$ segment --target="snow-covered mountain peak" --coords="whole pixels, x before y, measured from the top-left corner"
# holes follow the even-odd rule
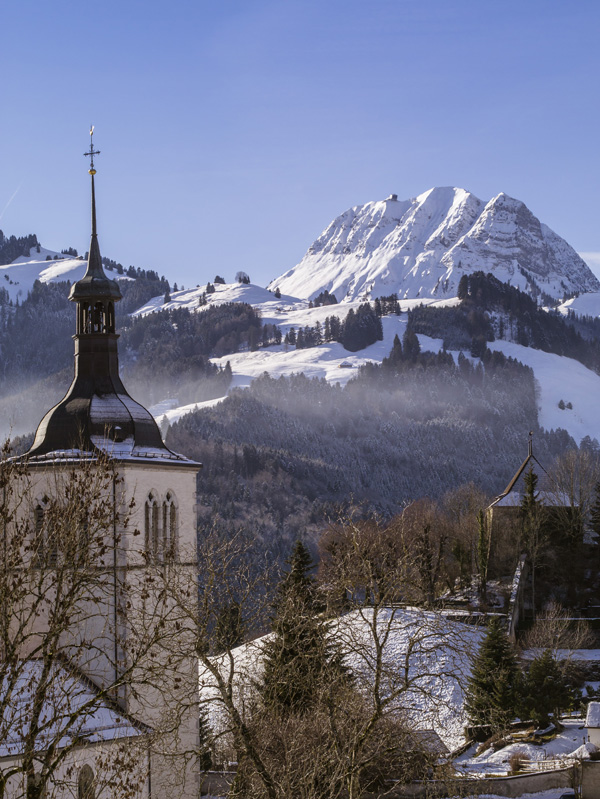
[[[299,264],[271,283],[269,287],[297,297],[313,298],[325,290],[332,291],[341,302],[396,293],[402,298],[447,297],[456,295],[460,276],[477,270],[490,271],[497,277],[533,294],[545,294],[558,299],[569,293],[600,290],[600,284],[584,262],[567,243],[536,218],[523,202],[501,192],[486,203],[464,189],[456,187],[435,187],[409,200],[396,200],[395,196],[353,207],[336,218],[315,241]]]

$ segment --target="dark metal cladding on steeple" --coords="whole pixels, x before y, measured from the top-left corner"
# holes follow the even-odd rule
[[[99,299],[104,298],[114,301],[120,300],[122,295],[117,281],[109,279],[104,272],[99,247],[96,226],[96,217],[95,196],[94,173],[91,177],[92,201],[92,229],[87,269],[83,278],[72,286],[69,299],[75,301],[91,298]]]
[[[97,154],[92,145],[91,152],[86,154],[92,157],[90,172],[92,181],[92,233],[87,270],[83,278],[72,286],[69,298],[77,304],[75,344],[75,370],[73,382],[64,398],[46,414],[38,427],[33,445],[26,457],[33,463],[36,459],[59,457],[61,453],[93,453],[101,450],[118,459],[144,458],[177,460],[190,463],[187,459],[170,451],[163,442],[158,426],[149,411],[130,397],[123,385],[119,375],[114,303],[122,298],[117,282],[108,278],[104,273],[97,239],[93,156]]]

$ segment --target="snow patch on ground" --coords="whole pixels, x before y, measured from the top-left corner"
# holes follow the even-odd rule
[[[573,312],[578,316],[589,316],[596,317],[600,315],[600,292],[587,292],[568,300],[558,306],[558,311],[566,316],[569,312]]]
[[[529,743],[521,743],[515,742],[493,753],[491,748],[475,757],[475,745],[454,761],[455,767],[466,774],[479,777],[483,774],[506,774],[510,771],[509,762],[510,757],[515,754],[522,754],[532,763],[538,763],[547,761],[568,760],[580,757],[589,758],[590,748],[582,719],[564,719],[561,723],[565,728],[550,741],[537,745]]]

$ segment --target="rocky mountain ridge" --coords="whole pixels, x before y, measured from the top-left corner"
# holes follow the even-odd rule
[[[395,194],[386,199],[351,208],[335,219],[313,243],[299,264],[272,282],[268,288],[311,300],[324,290],[334,293],[341,302],[397,293],[400,299],[419,298],[442,298],[456,296],[460,276],[479,270],[490,272],[502,282],[508,282],[546,302],[557,301],[577,293],[599,291],[600,284],[584,261],[567,242],[538,220],[524,203],[501,193],[486,203],[464,189],[438,186],[410,200],[399,201]]]

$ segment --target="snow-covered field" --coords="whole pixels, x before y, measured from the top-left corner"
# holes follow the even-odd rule
[[[6,289],[13,302],[25,300],[28,293],[32,290],[34,282],[38,280],[43,283],[59,282],[68,280],[72,283],[81,279],[85,273],[88,262],[79,258],[74,258],[40,246],[39,254],[35,247],[31,248],[29,257],[21,256],[8,265],[0,265],[0,286]],[[107,276],[121,280],[129,280],[133,278],[108,271]],[[54,260],[54,256],[58,256],[58,260]],[[51,260],[45,260],[49,256]]]
[[[597,400],[600,390],[600,376],[573,359],[523,346],[510,342],[498,340],[487,345],[493,350],[499,350],[531,367],[539,384],[540,391],[539,404],[539,422],[546,429],[564,428],[579,443],[584,436],[600,439],[600,418],[597,412]],[[560,399],[572,403],[573,409],[561,410],[558,406]]]

